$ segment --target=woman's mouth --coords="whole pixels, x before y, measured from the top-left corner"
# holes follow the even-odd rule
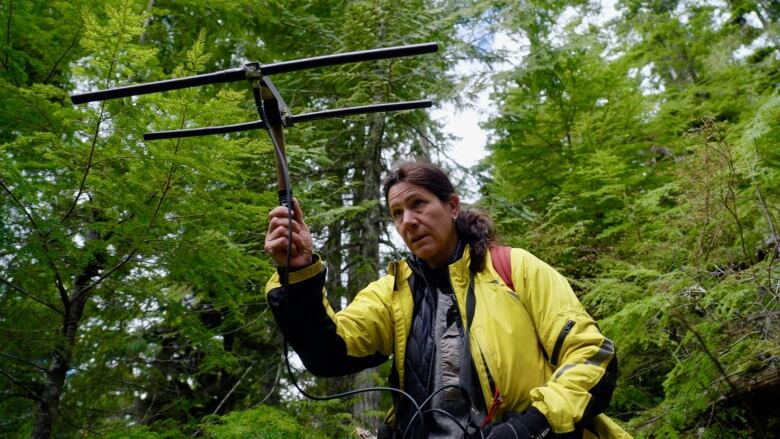
[[[423,234],[412,238],[411,242],[414,243],[416,243],[423,239],[427,236],[427,234]]]

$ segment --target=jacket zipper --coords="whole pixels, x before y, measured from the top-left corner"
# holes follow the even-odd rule
[[[568,320],[559,335],[554,346],[553,351],[551,357],[551,364],[557,367],[558,363],[558,359],[562,345],[566,337],[575,323],[573,320]]]
[[[475,344],[478,351],[487,375],[490,393],[494,395],[496,394],[496,388],[495,383],[480,345],[476,341],[472,344]],[[470,327],[466,328],[459,311],[457,318],[462,332],[461,335],[464,337],[470,336]],[[448,279],[452,293],[453,291],[453,299],[456,305],[457,309],[459,309],[457,295],[452,284],[451,278],[448,274]],[[471,357],[471,352],[469,352],[469,357]],[[471,367],[470,363],[467,367]]]
[[[482,351],[481,347],[478,345],[478,347],[482,361],[486,371],[489,387],[491,394],[495,394],[496,392],[496,388],[494,380],[486,361],[486,360]]]

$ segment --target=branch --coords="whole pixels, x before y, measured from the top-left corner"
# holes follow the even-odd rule
[[[18,423],[22,422],[24,419],[32,417],[33,413],[27,413],[17,418],[8,420],[8,421],[0,423],[0,427],[4,427]],[[10,398],[15,396],[20,397],[27,397],[19,394],[11,394],[6,398]]]
[[[255,362],[252,362],[239,379],[231,389],[226,395],[215,409],[212,414],[215,415],[217,414],[219,410],[225,402],[241,383],[246,376],[251,371],[255,364]]]
[[[61,315],[65,314],[53,305],[39,298],[33,294],[18,286],[13,283],[7,279],[0,276],[0,281],[8,286],[13,289],[29,297],[35,301],[56,312]]]
[[[282,360],[277,365],[277,369],[275,377],[270,390],[260,402],[251,407],[255,408],[265,403],[269,399],[274,392],[277,384],[278,384],[280,378],[282,367]]]
[[[88,161],[76,195],[70,207],[63,217],[61,218],[60,223],[63,223],[70,215],[74,210],[84,190],[86,181],[92,166],[94,154],[100,131],[100,125],[102,124],[105,105],[105,101],[102,101],[94,132],[92,139]]]
[[[212,415],[216,415],[224,403],[241,383],[248,373],[251,371],[255,364],[255,362],[252,362],[239,379],[225,396],[212,413]],[[196,437],[202,431],[203,427],[202,427],[195,431],[191,437]]]
[[[462,172],[467,173],[469,172],[469,169],[456,161],[456,160],[449,156],[443,147],[441,147],[438,143],[433,141],[416,126],[411,123],[401,114],[393,115],[400,120],[426,141],[428,143],[437,151],[448,160],[457,168]]]
[[[763,197],[759,186],[755,178],[754,170],[751,170],[751,181],[753,186],[763,214],[769,228],[774,246],[777,248],[780,246],[780,237],[778,234],[778,230],[775,224],[774,219],[771,214],[767,205]]]
[[[155,208],[152,219],[155,220],[160,211],[164,201],[173,184],[173,177],[177,169],[177,166],[174,162],[171,166],[166,179],[165,186]],[[184,128],[186,123],[186,118],[188,107],[186,101],[182,110],[180,129]],[[177,154],[180,146],[181,138],[177,138],[174,149],[174,154]],[[151,229],[153,221],[150,221],[149,229],[150,227]]]
[[[143,31],[139,37],[139,43],[144,45],[145,41],[146,31],[153,16],[151,12],[155,4],[155,0],[148,0],[148,2],[144,12],[147,15],[145,19],[142,27]]]
[[[166,181],[165,186],[160,197],[153,213],[152,218],[155,219],[159,213],[162,207],[164,201],[168,193],[172,187],[172,180],[177,168],[176,164],[172,164],[170,169]],[[151,222],[150,225],[151,228]]]
[[[59,404],[55,409],[57,413],[64,422],[77,429],[81,429],[93,434],[93,435],[97,435],[98,433],[97,431],[91,428],[86,425],[80,425],[70,419],[68,415],[60,409]],[[85,437],[86,435],[81,436]]]
[[[60,294],[60,297],[66,309],[70,306],[69,296],[59,273],[54,266],[47,252],[46,256],[48,261],[54,270],[55,272],[55,284]]]
[[[11,23],[13,12],[13,0],[8,2],[9,8],[8,17],[6,25],[6,46],[10,49],[11,45],[10,41],[11,39]],[[3,62],[4,67],[8,70],[10,70],[8,66],[9,60],[9,55],[10,51],[8,50],[5,55]]]
[[[124,265],[137,253],[138,249],[135,248],[124,258],[116,265],[112,268],[102,275],[96,280],[92,284],[88,285],[79,291],[72,299],[75,300],[82,294],[87,292],[96,287],[104,280]]]
[[[389,239],[384,238],[380,238],[379,241],[380,244],[383,244],[393,249],[394,250],[399,250],[396,245],[397,244]]]
[[[93,164],[93,159],[98,136],[104,110],[105,101],[103,101],[95,129],[95,134],[92,140],[88,162],[77,194],[70,208],[60,221],[62,223],[74,210],[85,186],[86,179]],[[80,290],[74,295],[73,300],[96,287],[104,280],[111,275],[128,262],[137,252],[139,248],[133,248],[125,258],[112,268],[98,278],[96,281]],[[173,177],[178,167],[174,163],[169,171],[164,188],[155,208],[152,218],[155,219],[158,215],[162,207],[164,201],[168,193],[173,186]],[[177,139],[176,143],[175,152],[178,152],[181,139]],[[183,129],[185,122],[185,117],[182,117],[182,122],[181,126]],[[183,112],[186,116],[187,108],[186,103]],[[149,228],[153,227],[151,222]]]
[[[75,208],[84,189],[86,180],[93,163],[94,152],[100,132],[100,126],[103,120],[103,116],[105,108],[106,101],[102,101],[94,132],[90,149],[90,153],[86,168],[78,191],[70,208],[59,222],[62,223],[66,220]],[[106,89],[110,85],[121,40],[118,39],[116,43],[111,57],[111,61],[106,78]]]
[[[703,337],[699,332],[695,330],[692,326],[682,314],[678,312],[674,312],[672,316],[686,327],[695,337],[704,353],[708,356],[721,374],[724,377],[728,377],[728,374],[724,367],[717,357],[709,350]],[[734,383],[730,380],[726,378],[727,383],[731,389],[737,395],[739,392]]]
[[[30,398],[39,401],[41,400],[40,396],[35,392],[28,387],[23,383],[1,369],[0,370],[0,374],[4,375],[10,380],[20,387],[30,395]]]
[[[48,83],[48,81],[54,73],[56,69],[59,64],[71,50],[76,44],[79,39],[81,29],[83,26],[83,22],[80,22],[79,26],[75,33],[71,42],[67,49],[63,52],[59,59],[57,59],[49,72],[45,78],[42,82],[44,84]]]
[[[707,346],[704,337],[697,331],[693,327],[681,313],[677,312],[672,312],[671,316],[684,325],[695,337],[702,350],[711,361],[727,383],[734,395],[743,406],[750,419],[759,432],[763,432],[763,427],[748,403],[743,398],[742,394],[730,378],[731,375],[727,373],[726,369],[716,356],[710,350]]]
[[[160,392],[173,394],[173,392],[169,390],[165,389],[152,389],[136,383],[119,378],[114,378],[110,376],[105,376],[101,379],[114,382],[122,384],[127,386],[145,391],[151,393]],[[93,373],[93,370],[76,366],[71,366],[70,369],[82,372],[89,374]]]
[[[0,185],[25,214],[33,229],[42,241],[45,251],[44,253],[49,264],[55,275],[55,283],[60,294],[63,305],[67,306],[69,302],[67,292],[63,284],[59,271],[54,263],[51,259],[46,237],[41,231],[31,214],[14,194],[6,184],[2,178],[0,178]]]
[[[533,130],[531,134],[532,134],[540,140],[560,156],[565,157],[563,153],[563,149],[560,145],[555,143],[556,142],[551,141],[542,135],[536,130]],[[570,162],[574,159],[567,157],[567,160]]]
[[[47,369],[34,363],[28,361],[11,355],[0,352],[0,356],[31,366],[37,369],[42,372],[47,372]]]
[[[36,222],[31,214],[17,197],[13,193],[9,187],[7,186],[2,178],[0,178],[0,185],[3,189],[12,199],[19,207],[23,212],[26,217],[33,227],[34,230],[40,235],[40,230]]]
[[[257,317],[236,328],[220,333],[219,335],[223,336],[238,332],[254,324],[265,317],[264,315],[269,308],[270,307],[266,307]]]

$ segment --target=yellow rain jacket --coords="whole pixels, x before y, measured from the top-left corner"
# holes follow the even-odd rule
[[[548,265],[522,249],[511,249],[513,292],[495,271],[488,251],[485,268],[474,277],[475,310],[469,332],[471,354],[486,407],[493,406],[494,389],[499,389],[502,400],[493,419],[499,419],[508,411],[521,412],[532,405],[543,414],[555,433],[573,432],[576,424],[586,427],[583,437],[614,438],[630,438],[628,434],[602,413],[580,424],[594,390],[602,380],[614,355],[613,343],[601,334],[595,322],[584,309],[564,277]],[[334,314],[323,289],[324,273],[323,263],[316,258],[312,265],[290,273],[290,296],[301,295],[300,302],[309,305],[288,305],[284,315],[274,312],[280,327],[309,370],[316,375],[341,375],[379,364],[392,354],[402,388],[404,381],[404,357],[413,314],[413,300],[408,281],[413,272],[405,261],[391,263],[387,274],[364,288],[344,310]],[[466,296],[470,280],[468,247],[462,257],[449,266],[450,279],[460,311],[462,321],[466,321]],[[328,319],[344,346],[329,346],[323,337],[306,332],[305,328],[318,319]],[[278,273],[266,285],[266,294],[273,309],[286,300],[293,304],[300,298],[282,298]],[[321,368],[312,357],[331,354],[343,350],[352,361],[349,365],[338,361],[328,371]],[[309,308],[318,300],[317,308],[325,310],[320,317]],[[320,287],[317,299],[304,290]],[[612,387],[608,385],[607,398],[611,396]]]

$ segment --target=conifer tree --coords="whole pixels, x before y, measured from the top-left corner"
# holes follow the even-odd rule
[[[684,436],[690,434],[767,435],[780,415],[764,406],[776,385],[773,360],[780,342],[777,331],[768,328],[777,309],[777,256],[775,172],[768,146],[778,140],[765,122],[774,118],[775,89],[767,83],[778,63],[775,35],[776,8],[760,1],[739,3],[623,1],[618,4],[621,16],[601,26],[585,24],[596,20],[587,5],[577,2],[544,6],[545,12],[532,12],[533,20],[523,20],[531,2],[510,11],[504,25],[527,36],[531,48],[522,65],[508,74],[497,94],[503,105],[500,114],[489,123],[496,137],[488,163],[493,179],[485,189],[487,203],[497,215],[506,239],[541,255],[565,273],[606,334],[615,339],[622,377],[612,401],[612,412],[639,436]]]
[[[439,41],[445,56],[336,67],[282,77],[276,82],[295,112],[380,102],[449,97],[453,88],[446,70],[461,48],[455,37],[455,24],[462,20],[455,2],[431,5],[426,2],[261,2],[221,4],[127,0],[99,4],[3,3],[4,41],[2,87],[3,124],[0,211],[0,336],[6,342],[0,353],[0,411],[4,414],[0,432],[43,437],[124,431],[146,437],[156,435],[223,434],[213,424],[217,416],[267,403],[283,405],[279,337],[261,291],[273,268],[261,254],[265,215],[275,203],[272,151],[264,133],[146,142],[140,136],[148,131],[243,122],[257,117],[245,84],[213,86],[73,107],[66,94],[236,67],[244,59],[269,62],[377,47]],[[419,132],[436,138],[436,128],[423,111],[388,116],[379,115],[298,126],[289,131],[289,155],[296,190],[325,244],[324,253],[334,271],[329,287],[338,306],[378,272],[384,228],[378,196],[379,177],[388,160],[417,151]],[[327,433],[352,431],[337,419],[349,406],[317,406],[331,417],[318,426]],[[282,419],[272,410],[249,410],[224,419],[239,430],[247,419]],[[376,401],[354,411],[376,419]],[[307,412],[299,417],[307,423],[317,423]],[[282,423],[279,431],[295,431],[295,426]],[[284,405],[294,413],[299,402]]]

